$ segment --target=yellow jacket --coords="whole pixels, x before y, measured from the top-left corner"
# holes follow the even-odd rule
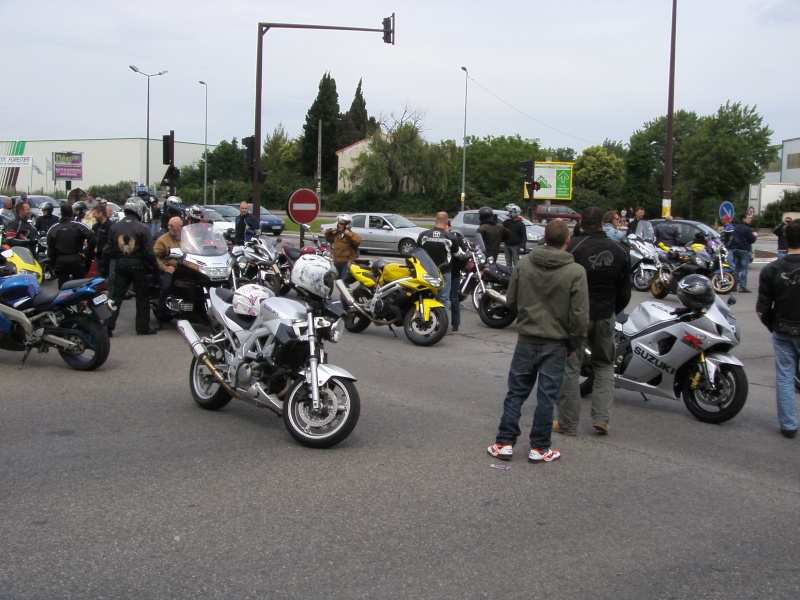
[[[180,248],[180,240],[174,240],[169,233],[165,233],[157,239],[154,245],[154,250],[159,268],[163,271],[165,271],[167,267],[177,267],[178,261],[173,258],[167,258],[171,248]]]

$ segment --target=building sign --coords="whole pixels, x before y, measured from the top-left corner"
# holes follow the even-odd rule
[[[5,167],[30,167],[32,164],[32,157],[28,156],[0,156],[0,168]]]
[[[539,184],[539,189],[534,192],[534,200],[572,200],[572,169],[574,163],[560,162],[535,162],[533,177],[533,181]],[[525,199],[530,199],[525,189],[524,196]]]
[[[54,176],[56,180],[63,180],[78,181],[82,180],[82,153],[68,152],[53,152],[53,161]]]

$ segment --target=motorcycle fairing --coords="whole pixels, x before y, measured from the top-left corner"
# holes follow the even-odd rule
[[[424,321],[426,322],[430,320],[430,311],[434,308],[440,307],[444,309],[444,304],[443,304],[434,298],[422,298],[422,316]],[[420,301],[415,301],[415,310],[420,312]]]

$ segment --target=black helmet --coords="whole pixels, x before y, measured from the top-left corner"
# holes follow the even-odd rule
[[[695,243],[698,243],[705,244],[707,240],[706,236],[703,232],[699,231],[695,233],[694,238]]]
[[[41,210],[44,215],[44,213],[48,214],[52,214],[54,207],[50,202],[44,202],[40,207]]]
[[[494,213],[492,209],[488,207],[483,207],[479,209],[478,214],[480,222],[483,223],[488,221],[494,218]]]
[[[708,308],[715,302],[715,293],[710,279],[702,275],[694,274],[686,277],[679,282],[677,293],[678,298],[685,307],[692,309],[703,309]]]
[[[74,218],[79,220],[83,219],[88,209],[87,205],[81,201],[76,201],[72,206]]]

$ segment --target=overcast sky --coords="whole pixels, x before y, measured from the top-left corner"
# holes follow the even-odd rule
[[[381,33],[272,29],[264,36],[263,136],[282,123],[291,137],[298,136],[323,74],[328,70],[337,83],[341,111],[347,111],[360,77],[370,116],[400,113],[405,105],[426,111],[424,136],[430,141],[463,139],[465,79],[461,66],[469,68],[467,135],[515,135],[539,139],[543,146],[582,149],[608,139],[625,141],[643,124],[666,113],[672,0],[453,1],[449,0],[223,0],[50,1],[0,0],[0,17],[5,33],[0,104],[0,140],[145,137],[147,81],[127,67],[132,64],[148,74],[168,69],[168,74],[151,79],[151,137],[157,138],[174,128],[178,141],[204,142],[204,80],[208,85],[208,143],[252,134],[254,123],[256,43],[259,22],[309,24],[380,28],[383,17],[396,13],[396,46],[383,44]],[[678,0],[675,107],[707,115],[729,100],[756,107],[774,132],[773,143],[800,136],[800,87],[797,64],[800,53],[800,0]]]

